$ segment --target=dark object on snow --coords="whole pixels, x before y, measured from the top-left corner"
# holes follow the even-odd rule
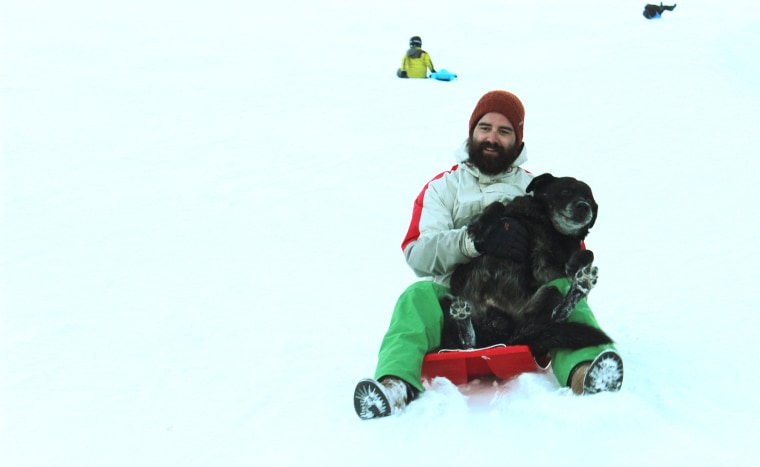
[[[596,283],[598,271],[593,264],[593,252],[582,249],[582,242],[596,221],[598,206],[588,185],[572,177],[555,177],[550,174],[543,174],[533,179],[527,188],[528,195],[517,197],[505,206],[498,202],[489,205],[467,229],[476,245],[485,243],[493,230],[504,229],[504,217],[518,219],[529,232],[531,257],[524,265],[509,258],[498,258],[487,253],[457,267],[452,276],[450,293],[440,299],[444,315],[441,347],[446,349],[484,347],[498,344],[513,345],[528,345],[536,357],[544,356],[550,349],[563,348],[575,349],[610,343],[611,339],[600,330],[579,322],[568,322],[567,318]],[[557,287],[544,285],[551,281],[566,277],[571,279],[570,291],[564,296]]]
[[[646,4],[643,12],[643,16],[648,19],[659,18],[664,11],[671,11],[678,5],[676,4],[671,6],[660,3],[660,5]]]

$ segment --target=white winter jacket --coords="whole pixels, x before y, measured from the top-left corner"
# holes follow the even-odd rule
[[[488,205],[495,201],[507,203],[516,197],[526,194],[526,189],[533,176],[518,166],[527,160],[525,145],[522,152],[509,171],[493,176],[483,174],[466,160],[469,158],[466,141],[456,152],[457,164],[450,170],[439,175],[427,184],[415,201],[411,224],[402,246],[407,263],[418,276],[430,278],[436,282],[448,287],[451,274],[456,265],[468,262],[472,259],[463,253],[460,246],[465,235],[467,225]]]

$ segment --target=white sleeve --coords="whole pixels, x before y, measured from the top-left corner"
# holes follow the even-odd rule
[[[419,224],[420,236],[403,250],[407,263],[417,276],[424,277],[446,275],[454,270],[457,265],[468,262],[471,258],[463,253],[462,246],[466,233],[466,227],[455,228],[451,207],[447,206],[435,186],[431,184],[424,195]]]

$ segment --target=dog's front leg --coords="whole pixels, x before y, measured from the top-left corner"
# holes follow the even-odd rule
[[[471,318],[472,310],[471,304],[466,300],[460,297],[454,297],[452,300],[449,311],[450,315],[454,320],[457,326],[460,343],[463,349],[470,349],[475,347],[476,341],[475,333]]]
[[[552,311],[552,319],[555,321],[565,321],[583,298],[587,297],[591,289],[596,285],[598,278],[598,268],[591,263],[582,267],[574,274],[570,289],[560,304]]]

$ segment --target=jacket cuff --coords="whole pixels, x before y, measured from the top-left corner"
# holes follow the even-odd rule
[[[475,258],[481,255],[475,247],[474,242],[470,236],[468,232],[465,231],[461,238],[460,243],[460,249],[462,253],[466,256],[470,258]]]

